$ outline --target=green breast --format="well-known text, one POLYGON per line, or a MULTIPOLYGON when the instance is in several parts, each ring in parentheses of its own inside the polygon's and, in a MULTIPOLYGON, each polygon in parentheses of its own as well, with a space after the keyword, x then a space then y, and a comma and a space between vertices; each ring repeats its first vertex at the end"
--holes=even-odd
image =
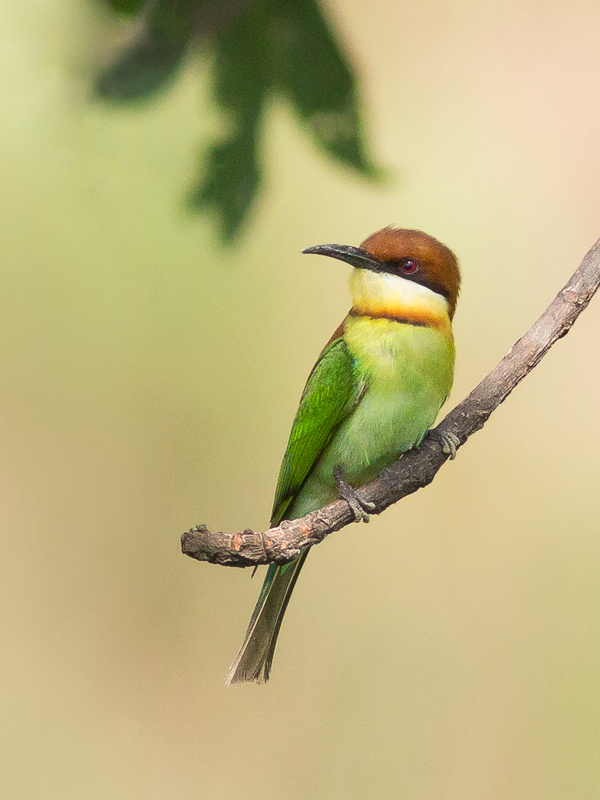
POLYGON ((303 493, 305 503, 312 505, 311 495, 324 496, 327 487, 334 491, 331 473, 335 465, 340 465, 347 479, 352 485, 359 485, 375 477, 378 472, 395 461, 400 455, 418 444, 434 422, 441 406, 447 397, 452 386, 455 352, 451 333, 428 327, 411 325, 385 319, 349 317, 344 337, 355 362, 357 371, 366 385, 366 391, 356 409, 340 426, 313 471, 303 493))
POLYGON ((340 465, 347 480, 356 487, 374 478, 380 470, 394 462, 400 455, 418 444, 433 423, 452 386, 455 354, 453 339, 449 327, 444 331, 424 326, 416 326, 390 320, 356 316, 347 318, 344 340, 354 360, 356 372, 367 388, 356 408, 341 424, 319 459, 293 505, 293 516, 299 516, 316 509, 337 498, 338 492, 331 472, 335 466, 340 465))

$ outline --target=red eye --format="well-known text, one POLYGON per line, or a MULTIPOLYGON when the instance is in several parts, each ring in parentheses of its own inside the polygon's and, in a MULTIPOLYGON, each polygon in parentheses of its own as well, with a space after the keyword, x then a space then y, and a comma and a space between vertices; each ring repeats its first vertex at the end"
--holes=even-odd
POLYGON ((418 264, 415 260, 411 259, 403 259, 399 264, 401 271, 405 274, 411 274, 415 273, 418 268, 418 264))

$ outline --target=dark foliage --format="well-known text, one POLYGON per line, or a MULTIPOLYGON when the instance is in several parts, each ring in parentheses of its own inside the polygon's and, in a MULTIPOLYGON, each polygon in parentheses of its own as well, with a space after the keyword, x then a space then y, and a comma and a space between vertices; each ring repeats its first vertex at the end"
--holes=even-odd
POLYGON ((317 0, 131 0, 106 0, 115 11, 129 15, 135 32, 127 46, 97 79, 96 93, 104 99, 125 104, 147 100, 176 80, 177 71, 191 45, 211 48, 215 101, 224 113, 228 133, 204 149, 200 167, 201 176, 189 196, 190 208, 216 213, 224 241, 232 241, 240 231, 260 186, 262 174, 261 158, 262 128, 266 103, 275 93, 288 99, 316 144, 340 163, 371 179, 377 174, 366 153, 355 77, 347 57, 322 13, 317 0))

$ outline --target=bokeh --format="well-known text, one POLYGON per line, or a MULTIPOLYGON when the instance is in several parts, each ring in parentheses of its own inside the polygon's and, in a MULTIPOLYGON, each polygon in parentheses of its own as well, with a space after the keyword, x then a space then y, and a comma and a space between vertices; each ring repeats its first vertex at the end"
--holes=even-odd
POLYGON ((424 229, 454 248, 462 262, 464 287, 456 318, 457 376, 450 404, 461 399, 546 307, 600 233, 600 8, 596 2, 477 2, 329 0, 324 6, 360 74, 369 146, 390 174, 385 186, 362 181, 311 147, 282 99, 270 104, 265 123, 265 187, 237 246, 223 249, 209 217, 190 215, 181 198, 197 167, 198 138, 218 126, 203 53, 190 53, 175 84, 149 105, 117 108, 97 102, 89 88, 124 26, 100 1, 39 0, 18 4, 0 1, 2 228, 0 284, 0 455, 3 540, 0 563, 1 796, 8 798, 271 800, 394 798, 441 800, 597 798, 600 792, 600 462, 599 299, 431 485, 371 521, 334 534, 311 555, 286 616, 270 684, 224 688, 223 677, 240 643, 261 582, 248 572, 195 563, 179 554, 178 534, 199 522, 228 531, 266 526, 281 456, 304 381, 321 347, 349 307, 344 264, 300 256, 300 248, 325 242, 355 243, 389 223, 424 229))

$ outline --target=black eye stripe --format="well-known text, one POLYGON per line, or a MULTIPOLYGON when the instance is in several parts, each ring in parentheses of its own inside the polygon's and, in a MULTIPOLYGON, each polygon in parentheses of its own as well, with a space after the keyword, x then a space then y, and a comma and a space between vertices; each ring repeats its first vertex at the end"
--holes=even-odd
POLYGON ((450 294, 448 289, 443 285, 429 276, 423 271, 421 263, 415 259, 405 259, 383 262, 382 265, 383 270, 407 279, 426 287, 448 299, 450 294), (412 271, 405 268, 408 262, 415 265, 412 271))

